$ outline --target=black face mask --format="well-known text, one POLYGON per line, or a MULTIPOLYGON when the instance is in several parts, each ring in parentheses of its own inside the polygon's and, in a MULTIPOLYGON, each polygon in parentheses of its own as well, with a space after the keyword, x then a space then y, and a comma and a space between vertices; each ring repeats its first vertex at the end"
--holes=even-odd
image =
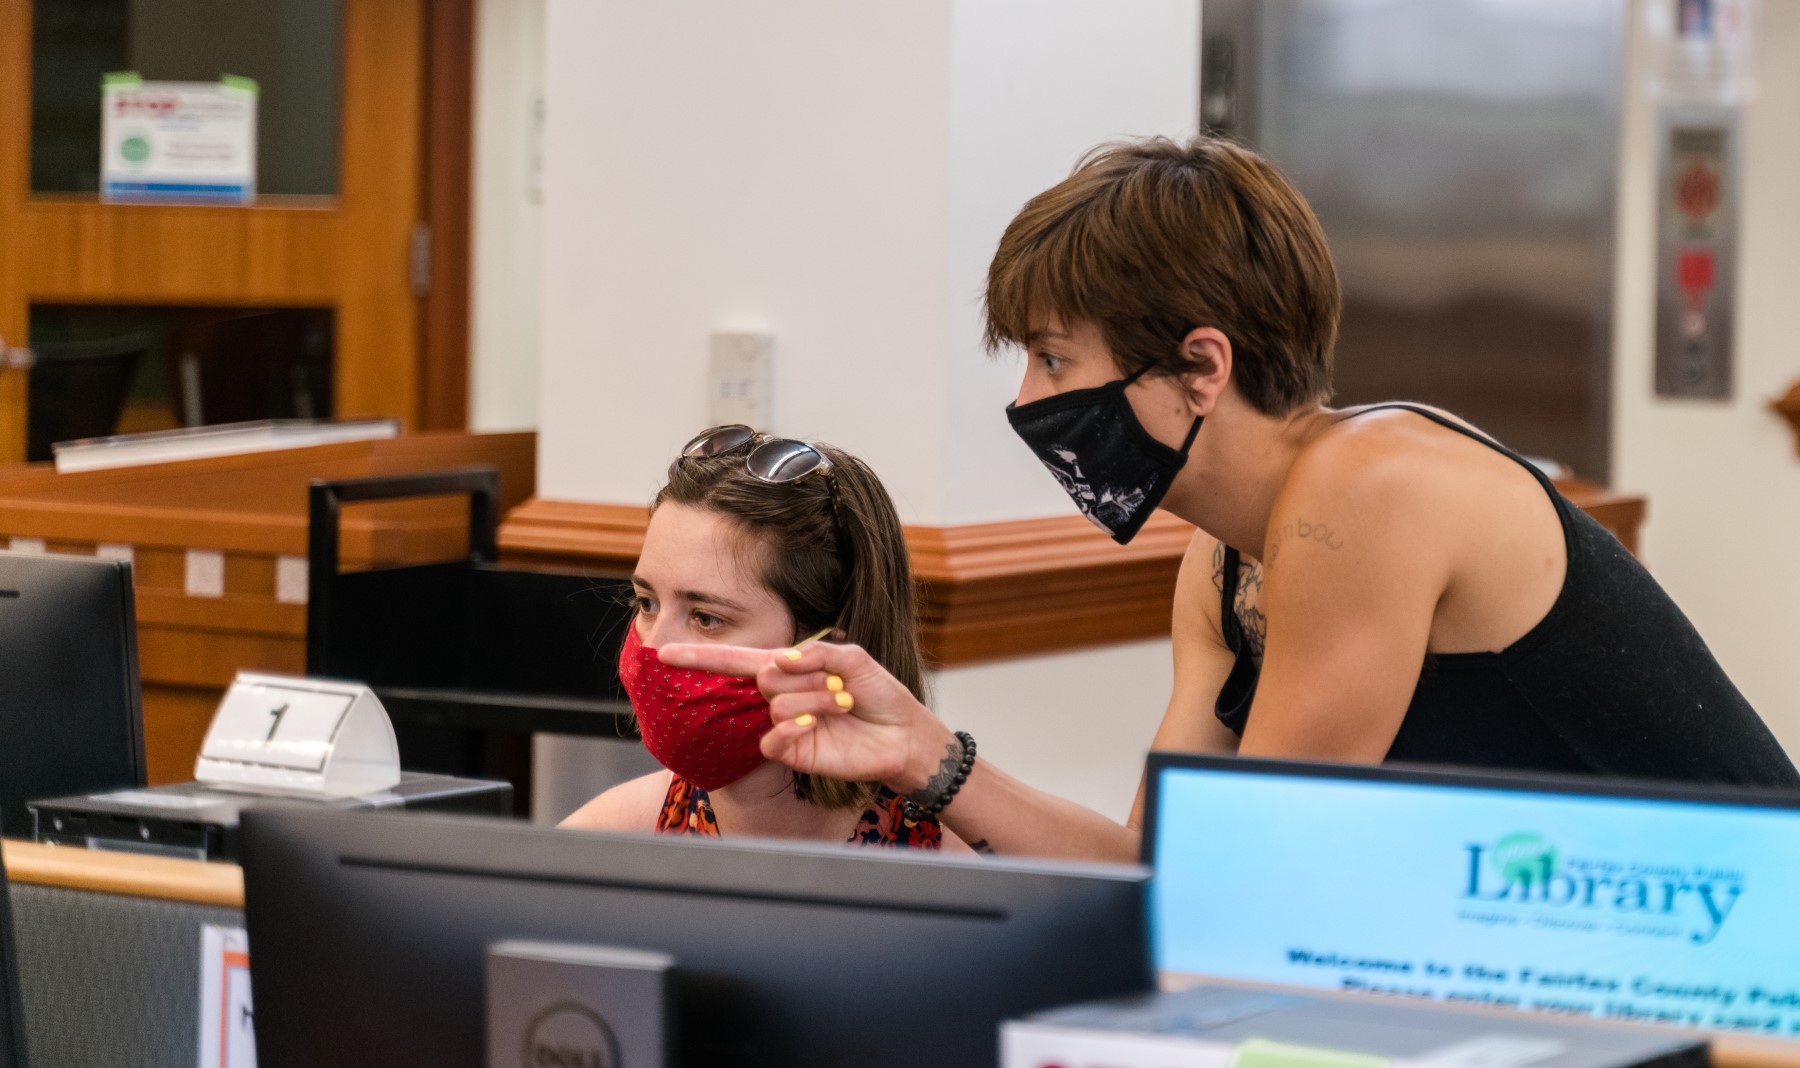
POLYGON ((1010 424, 1071 497, 1081 513, 1120 544, 1128 544, 1160 502, 1185 460, 1204 417, 1196 417, 1179 451, 1155 439, 1144 429, 1125 395, 1125 388, 1148 371, 1147 367, 1125 378, 1099 387, 1070 391, 1021 406, 1009 405, 1006 412, 1010 424))

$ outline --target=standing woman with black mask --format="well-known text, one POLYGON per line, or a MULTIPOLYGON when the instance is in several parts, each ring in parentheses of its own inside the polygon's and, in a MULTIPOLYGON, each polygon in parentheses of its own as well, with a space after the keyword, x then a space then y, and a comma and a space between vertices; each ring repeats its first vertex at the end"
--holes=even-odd
MULTIPOLYGON (((1066 180, 1030 201, 1007 229, 989 271, 987 340, 1025 348, 1029 363, 1008 420, 1086 516, 1123 544, 1158 506, 1198 527, 1178 578, 1172 623, 1175 688, 1154 742, 1157 749, 1364 763, 1394 760, 1720 783, 1800 786, 1800 775, 1673 602, 1623 547, 1522 458, 1453 416, 1414 404, 1327 408, 1340 299, 1337 279, 1319 224, 1299 194, 1265 161, 1234 143, 1203 138, 1184 145, 1161 139, 1103 146, 1066 180)), ((676 645, 661 651, 667 663, 756 676, 776 719, 762 752, 799 770, 884 782, 969 841, 1003 853, 1135 858, 1142 798, 1126 826, 1022 784, 985 761, 856 647, 822 644, 790 652, 676 645)))

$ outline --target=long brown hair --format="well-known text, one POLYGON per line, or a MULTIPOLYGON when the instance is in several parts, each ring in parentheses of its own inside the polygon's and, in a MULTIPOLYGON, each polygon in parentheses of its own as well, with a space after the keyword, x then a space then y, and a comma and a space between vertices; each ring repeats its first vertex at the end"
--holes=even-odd
MULTIPOLYGON (((746 469, 744 449, 711 458, 686 457, 671 464, 668 481, 653 500, 652 511, 667 501, 704 509, 733 520, 759 551, 760 581, 781 599, 793 617, 798 638, 831 626, 843 631, 843 640, 858 644, 923 702, 925 696, 914 586, 902 527, 892 500, 874 472, 859 459, 830 445, 814 444, 833 466, 829 474, 812 474, 790 483, 772 484, 757 479, 746 469)), ((867 806, 878 786, 794 773, 793 784, 796 796, 833 809, 867 806)))

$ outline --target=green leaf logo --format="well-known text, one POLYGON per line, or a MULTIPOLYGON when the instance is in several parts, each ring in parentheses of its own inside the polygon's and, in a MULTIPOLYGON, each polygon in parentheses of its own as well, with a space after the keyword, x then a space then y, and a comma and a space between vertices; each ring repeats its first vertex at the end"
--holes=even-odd
POLYGON ((1530 832, 1515 832, 1499 840, 1494 846, 1491 859, 1503 879, 1509 882, 1533 883, 1555 874, 1557 857, 1555 847, 1541 835, 1530 832))
POLYGON ((147 159, 150 153, 150 146, 148 140, 140 136, 133 136, 125 140, 121 145, 120 151, 123 158, 129 162, 138 163, 147 159))

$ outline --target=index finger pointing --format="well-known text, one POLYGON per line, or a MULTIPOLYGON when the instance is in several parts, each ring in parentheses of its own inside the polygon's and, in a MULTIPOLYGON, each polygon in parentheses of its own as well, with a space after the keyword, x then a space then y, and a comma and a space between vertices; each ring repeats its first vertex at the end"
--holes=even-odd
POLYGON ((741 677, 754 677, 769 661, 772 650, 727 645, 672 643, 655 650, 662 663, 671 667, 700 670, 741 677))
POLYGON ((847 677, 864 674, 867 670, 884 671, 861 647, 855 644, 814 642, 795 649, 775 650, 771 662, 784 671, 796 675, 820 672, 828 672, 847 677))

